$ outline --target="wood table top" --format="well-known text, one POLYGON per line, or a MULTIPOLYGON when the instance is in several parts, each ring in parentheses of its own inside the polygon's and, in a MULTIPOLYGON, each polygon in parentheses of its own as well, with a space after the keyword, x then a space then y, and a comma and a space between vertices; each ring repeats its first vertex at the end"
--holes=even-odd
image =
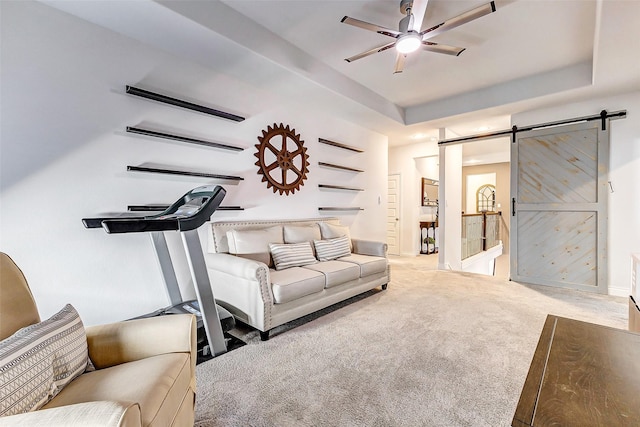
POLYGON ((512 423, 512 427, 539 426, 640 426, 640 334, 566 318, 549 315, 542 331, 520 398, 512 423))

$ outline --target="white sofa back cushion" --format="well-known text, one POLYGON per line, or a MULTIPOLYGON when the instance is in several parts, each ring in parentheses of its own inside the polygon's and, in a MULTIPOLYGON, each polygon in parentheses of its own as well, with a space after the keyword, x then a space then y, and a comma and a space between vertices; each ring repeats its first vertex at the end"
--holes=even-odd
POLYGON ((315 256, 315 248, 313 244, 314 240, 321 240, 321 235, 318 223, 314 223, 309 225, 283 225, 284 242, 290 244, 308 242, 311 246, 313 255, 315 256))
POLYGON ((283 230, 281 225, 255 230, 233 230, 227 231, 227 238, 230 255, 232 254, 262 262, 270 266, 272 265, 269 244, 274 243, 283 244, 283 230))
POLYGON ((210 223, 210 228, 207 234, 207 247, 209 253, 230 253, 227 236, 227 232, 231 230, 245 231, 246 230, 259 230, 275 226, 302 226, 317 225, 319 223, 328 223, 338 225, 340 224, 339 218, 329 217, 327 218, 299 219, 283 220, 249 220, 227 221, 214 221, 210 223))

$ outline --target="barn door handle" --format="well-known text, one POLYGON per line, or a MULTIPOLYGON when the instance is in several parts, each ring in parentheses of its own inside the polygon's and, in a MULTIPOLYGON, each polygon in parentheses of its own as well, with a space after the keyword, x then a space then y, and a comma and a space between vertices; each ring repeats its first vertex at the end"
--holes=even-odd
POLYGON ((512 198, 512 216, 515 216, 516 212, 516 199, 514 198, 512 198))

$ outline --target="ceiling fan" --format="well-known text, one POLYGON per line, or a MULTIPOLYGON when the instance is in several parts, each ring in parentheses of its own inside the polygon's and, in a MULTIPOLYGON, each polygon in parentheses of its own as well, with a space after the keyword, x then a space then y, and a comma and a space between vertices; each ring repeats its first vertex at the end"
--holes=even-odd
POLYGON ((398 31, 356 19, 346 16, 342 18, 341 22, 394 38, 392 42, 377 47, 345 59, 348 63, 382 51, 395 47, 397 52, 394 73, 402 73, 407 54, 422 48, 423 50, 457 56, 466 49, 437 43, 429 41, 432 37, 496 11, 495 1, 493 1, 468 11, 425 30, 421 31, 422 22, 426 11, 428 0, 400 0, 400 11, 405 17, 400 20, 398 31))

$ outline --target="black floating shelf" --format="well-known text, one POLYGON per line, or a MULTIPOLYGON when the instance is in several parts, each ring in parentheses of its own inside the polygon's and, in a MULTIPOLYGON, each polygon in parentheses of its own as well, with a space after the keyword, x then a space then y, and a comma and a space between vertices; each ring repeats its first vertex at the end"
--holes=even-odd
POLYGON ((318 210, 323 211, 361 211, 365 209, 358 207, 357 207, 319 207, 318 210))
POLYGON ((337 142, 321 138, 317 140, 321 143, 332 146, 352 151, 360 153, 365 152, 362 149, 344 144, 337 142))
POLYGON ((126 93, 137 96, 160 102, 203 113, 238 122, 244 121, 246 119, 240 116, 210 108, 187 101, 167 96, 132 86, 126 85, 126 93))
POLYGON ((340 190, 355 191, 364 191, 364 189, 349 187, 333 185, 321 184, 318 185, 319 188, 330 189, 340 190))
MULTIPOLYGON (((161 212, 167 209, 171 205, 165 204, 150 204, 146 205, 129 205, 127 210, 131 212, 161 212)), ((245 209, 239 206, 238 206, 218 206, 217 211, 227 210, 225 211, 240 211, 245 209)))
POLYGON ((217 148, 234 151, 243 151, 243 148, 229 145, 202 140, 189 137, 171 134, 135 127, 126 126, 126 132, 161 138, 183 142, 215 148, 217 148))
POLYGON ((365 171, 364 170, 338 165, 333 164, 324 162, 318 162, 318 165, 321 166, 336 169, 348 171, 352 172, 356 172, 360 173, 365 171))
POLYGON ((199 172, 176 170, 157 168, 134 166, 127 166, 128 171, 144 172, 153 173, 176 175, 180 175, 187 176, 208 178, 225 180, 229 180, 240 181, 245 179, 237 176, 203 173, 199 172))

